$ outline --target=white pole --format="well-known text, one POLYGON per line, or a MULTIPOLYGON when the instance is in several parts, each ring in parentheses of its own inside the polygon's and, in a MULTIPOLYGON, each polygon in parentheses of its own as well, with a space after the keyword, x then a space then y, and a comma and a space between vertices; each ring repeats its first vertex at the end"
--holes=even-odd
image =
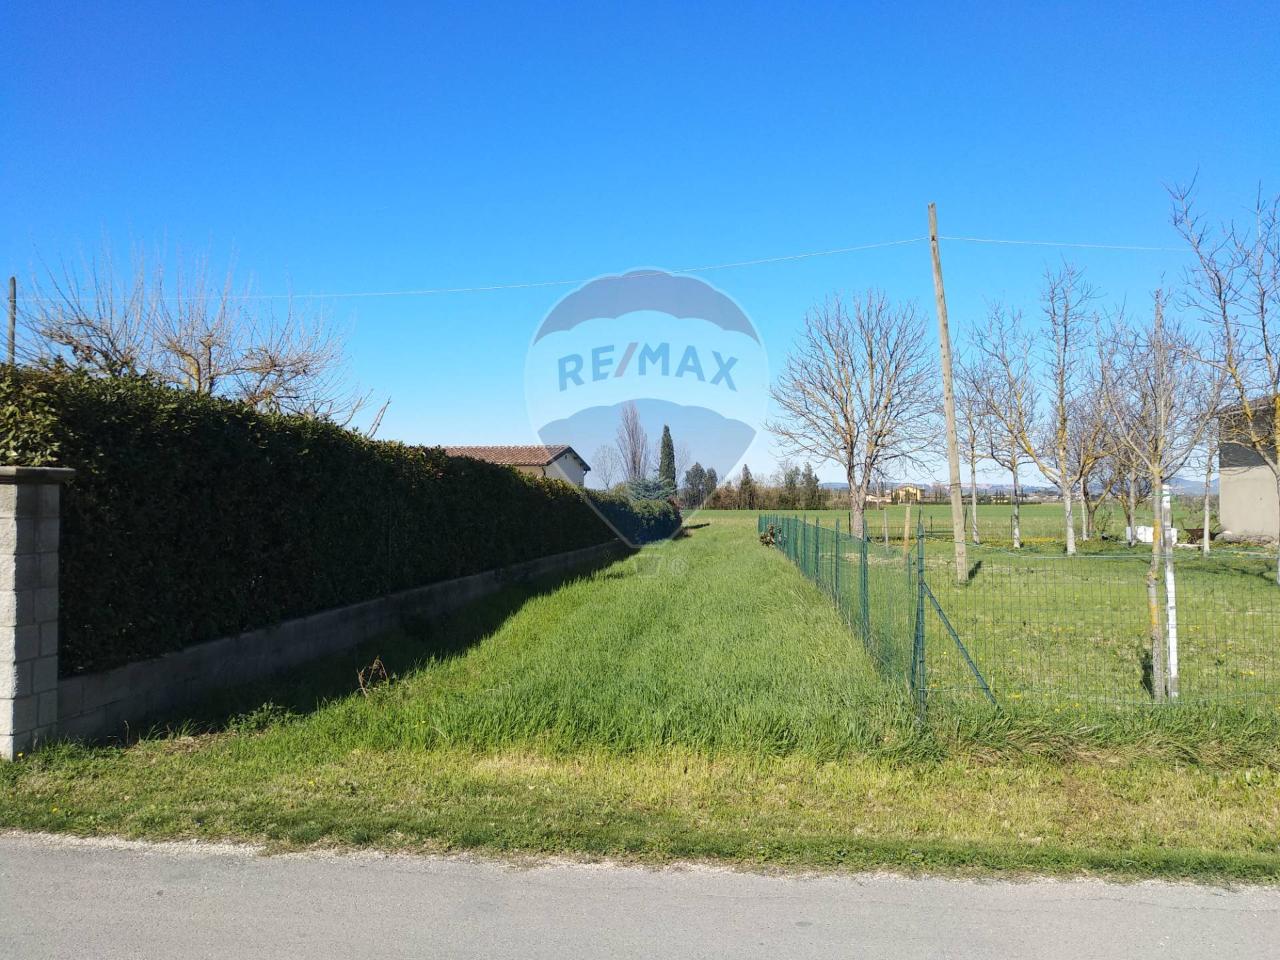
POLYGON ((1178 698, 1178 645, 1175 580, 1173 558, 1173 536, 1170 486, 1164 485, 1162 491, 1162 514, 1161 521, 1164 526, 1166 605, 1166 616, 1168 660, 1167 672, 1168 694, 1170 698, 1178 698))

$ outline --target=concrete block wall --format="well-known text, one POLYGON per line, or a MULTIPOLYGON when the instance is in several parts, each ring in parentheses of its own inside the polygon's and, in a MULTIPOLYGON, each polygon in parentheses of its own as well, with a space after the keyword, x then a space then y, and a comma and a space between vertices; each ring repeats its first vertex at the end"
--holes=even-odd
POLYGON ((57 687, 57 736, 90 740, 124 738, 142 730, 148 722, 218 691, 287 671, 311 660, 348 649, 412 621, 444 614, 499 590, 507 584, 580 569, 630 552, 619 540, 601 545, 541 558, 508 567, 420 587, 223 638, 111 670, 63 679, 57 687))
POLYGON ((75 475, 70 469, 0 466, 0 759, 13 759, 56 737, 95 739, 126 737, 148 721, 216 691, 285 671, 312 660, 362 643, 406 623, 456 609, 510 583, 583 567, 628 552, 619 541, 546 557, 505 568, 417 588, 220 639, 119 668, 60 680, 58 666, 60 509, 62 485, 75 475))
POLYGON ((58 644, 58 561, 61 487, 74 473, 68 469, 0 466, 0 759, 12 759, 54 737, 59 713, 58 644))

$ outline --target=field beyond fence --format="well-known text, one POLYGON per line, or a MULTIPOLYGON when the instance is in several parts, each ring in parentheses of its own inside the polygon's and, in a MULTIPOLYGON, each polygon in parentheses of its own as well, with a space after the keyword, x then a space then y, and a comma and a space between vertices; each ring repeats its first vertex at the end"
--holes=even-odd
MULTIPOLYGON (((832 600, 886 677, 901 681, 919 701, 993 699, 1006 710, 1022 705, 1067 712, 1097 705, 1152 706, 1150 620, 1146 580, 1151 548, 1094 544, 1093 551, 1070 557, 1045 549, 969 544, 969 581, 957 583, 951 539, 928 540, 926 523, 918 520, 911 540, 865 540, 838 529, 839 517, 762 514, 757 524, 832 600)), ((1274 582, 1273 560, 1264 554, 1224 551, 1203 558, 1196 550, 1181 548, 1173 551, 1180 702, 1280 707, 1280 678, 1275 650, 1280 639, 1280 589, 1274 582)), ((1166 606, 1163 571, 1158 583, 1161 617, 1166 606)))

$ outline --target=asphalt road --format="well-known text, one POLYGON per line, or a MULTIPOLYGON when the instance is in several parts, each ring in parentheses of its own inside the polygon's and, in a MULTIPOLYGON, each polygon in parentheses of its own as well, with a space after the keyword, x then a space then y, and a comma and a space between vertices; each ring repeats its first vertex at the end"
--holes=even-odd
POLYGON ((556 863, 525 867, 474 860, 365 855, 262 856, 243 848, 94 842, 0 834, 0 958, 42 958, 372 958, 703 958, 1068 958, 1275 958, 1280 947, 1280 890, 1160 884, 1113 885, 1097 881, 984 882, 871 875, 836 877, 765 876, 699 867, 660 870, 556 863))

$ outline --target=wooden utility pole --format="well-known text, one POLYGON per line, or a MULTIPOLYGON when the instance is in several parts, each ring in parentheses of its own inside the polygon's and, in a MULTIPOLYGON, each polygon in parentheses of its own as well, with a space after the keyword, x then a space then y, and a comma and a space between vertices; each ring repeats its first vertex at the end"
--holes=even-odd
POLYGON ((947 312, 938 240, 936 205, 930 202, 928 209, 934 285, 938 317, 944 403, 949 469, 949 480, 957 583, 967 583, 968 571, 963 501, 956 420, 952 361, 947 312))
POLYGON ((7 360, 10 367, 16 366, 16 308, 17 304, 16 285, 16 277, 11 276, 9 280, 8 323, 7 360))

